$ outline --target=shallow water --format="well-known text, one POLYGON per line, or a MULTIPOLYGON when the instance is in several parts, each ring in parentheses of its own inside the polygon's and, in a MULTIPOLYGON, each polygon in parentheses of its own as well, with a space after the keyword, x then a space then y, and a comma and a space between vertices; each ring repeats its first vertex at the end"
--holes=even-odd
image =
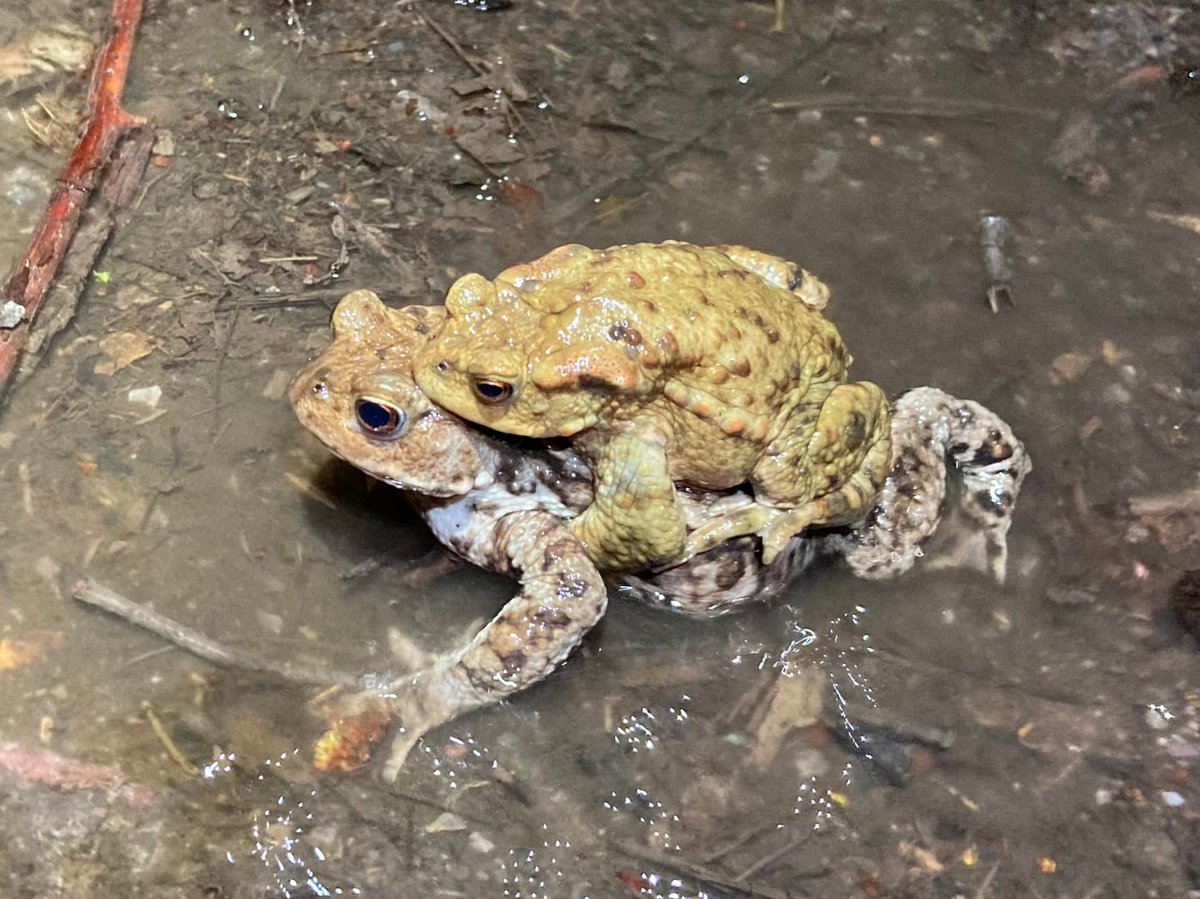
MULTIPOLYGON (((0 637, 40 646, 40 656, 0 676, 0 740, 119 768, 138 794, 39 790, 0 771, 1 882, 13 895, 292 896, 302 895, 592 897, 635 895, 643 871, 684 880, 640 895, 722 895, 700 882, 707 873, 753 896, 1184 896, 1199 889, 1200 659, 1167 607, 1168 586, 1200 556, 1188 538, 1168 545, 1129 512, 1129 500, 1196 486, 1199 235, 1150 213, 1200 214, 1195 152, 1200 96, 1122 77, 1158 60, 1172 71, 1199 58, 1196 14, 1134 4, 915 2, 793 3, 784 33, 771 33, 771 5, 729 0, 674 4, 517 2, 495 13, 443 0, 362 7, 163 2, 151 5, 139 36, 127 104, 173 136, 120 227, 71 326, 9 399, 0 419, 0 637), (280 387, 326 339, 329 308, 346 289, 370 285, 392 302, 437 303, 457 273, 495 271, 568 241, 596 245, 664 238, 741 243, 799 261, 832 286, 830 313, 856 357, 855 372, 895 392, 926 382, 990 406, 1025 440, 1034 462, 1010 537, 1010 580, 1003 590, 971 572, 919 568, 895 582, 861 582, 836 566, 812 572, 776 607, 702 624, 617 604, 560 673, 506 705, 470 715, 427 736, 392 789, 370 775, 314 779, 302 758, 320 724, 304 712, 309 693, 214 669, 68 597, 80 572, 228 643, 263 655, 362 671, 390 668, 389 627, 433 648, 448 648, 512 594, 507 580, 464 570, 415 588, 402 577, 434 545, 397 496, 333 462, 296 425, 280 387), (823 725, 788 734, 761 768, 753 760, 760 693, 783 662, 824 671, 838 698, 823 725), (952 733, 948 749, 917 741, 909 778, 891 780, 837 733, 868 734, 878 719, 909 733, 952 733), (976 223, 984 210, 1011 220, 1014 308, 988 311, 976 223), (198 779, 169 760, 140 710, 148 701, 196 765, 232 753, 198 779), (154 352, 104 375, 102 338, 129 330, 150 336, 154 352), (506 111, 491 90, 462 96, 450 87, 474 76, 460 52, 496 67, 492 88, 528 98, 506 111), (348 215, 349 265, 327 278, 339 254, 333 203, 348 215), (160 386, 157 409, 129 401, 130 389, 160 386), (332 503, 321 504, 295 486, 313 477, 332 503)), ((36 98, 79 96, 80 80, 51 63, 0 79, 0 262, 16 259, 62 155, 36 144, 20 113, 38 114, 36 98)), ((41 2, 37 20, 96 32, 101 16, 79 4, 41 2)), ((0 38, 10 47, 29 37, 23 6, 0 0, 0 38)))

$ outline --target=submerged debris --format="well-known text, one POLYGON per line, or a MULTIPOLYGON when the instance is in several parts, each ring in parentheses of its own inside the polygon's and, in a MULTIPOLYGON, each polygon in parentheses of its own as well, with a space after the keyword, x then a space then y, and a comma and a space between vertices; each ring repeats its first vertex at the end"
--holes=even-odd
POLYGON ((1193 569, 1185 572, 1173 586, 1170 593, 1171 604, 1177 617, 1186 630, 1196 639, 1200 641, 1200 569, 1193 569))
POLYGON ((1200 542, 1200 487, 1164 495, 1135 497, 1128 500, 1131 513, 1153 531, 1168 553, 1176 553, 1200 542))
POLYGON ((1150 219, 1162 222, 1200 234, 1200 215, 1166 213, 1151 210, 1146 213, 1150 219))
POLYGON ((1001 300, 1009 306, 1014 306, 1010 288, 1011 267, 1004 251, 1011 232, 1011 227, 1007 219, 1001 216, 985 213, 980 218, 980 237, 985 275, 987 279, 987 301, 993 313, 998 313, 1001 300))

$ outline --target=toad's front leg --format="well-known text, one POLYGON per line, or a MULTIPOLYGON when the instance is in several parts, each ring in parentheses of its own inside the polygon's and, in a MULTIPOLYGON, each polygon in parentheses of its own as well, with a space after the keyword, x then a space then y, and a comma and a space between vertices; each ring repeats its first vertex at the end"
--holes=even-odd
POLYGON ((571 523, 571 531, 586 547, 589 555, 601 570, 632 571, 654 564, 676 560, 683 550, 686 532, 685 512, 679 502, 669 468, 666 438, 654 428, 646 428, 606 438, 593 463, 594 497, 592 504, 571 523))
POLYGON ((377 690, 366 690, 346 698, 317 747, 318 768, 347 770, 365 763, 373 743, 395 719, 402 725, 382 774, 393 781, 413 745, 424 733, 470 710, 495 703, 545 678, 576 646, 601 617, 608 601, 604 582, 582 546, 561 520, 543 512, 527 511, 504 515, 487 536, 495 550, 495 569, 519 577, 522 589, 467 645, 449 653, 421 671, 400 678, 377 690))

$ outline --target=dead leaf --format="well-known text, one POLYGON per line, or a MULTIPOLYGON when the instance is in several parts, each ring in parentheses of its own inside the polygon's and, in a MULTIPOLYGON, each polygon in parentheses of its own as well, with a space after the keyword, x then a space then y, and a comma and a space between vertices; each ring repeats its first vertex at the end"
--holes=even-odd
POLYGON ((525 154, 516 141, 501 131, 488 128, 480 128, 468 133, 461 134, 455 139, 458 146, 471 157, 489 166, 501 166, 516 162, 524 158, 525 154))
POLYGON ((755 730, 755 741, 750 760, 760 770, 767 768, 778 754, 783 740, 794 730, 810 726, 818 722, 823 708, 826 685, 825 671, 816 666, 795 666, 793 672, 780 674, 772 686, 766 712, 755 730))
POLYGON ((60 646, 65 640, 65 635, 60 632, 50 632, 31 639, 0 639, 0 671, 12 671, 38 659, 48 650, 60 646))
POLYGON ((444 812, 439 815, 435 819, 425 826, 425 833, 430 834, 459 831, 466 829, 467 824, 465 820, 456 814, 449 812, 444 812))
POLYGON ((1082 442, 1086 442, 1098 431, 1103 427, 1103 420, 1097 416, 1092 416, 1079 428, 1079 438, 1082 442))
POLYGON ((96 374, 111 375, 127 367, 135 361, 148 355, 155 349, 152 339, 144 332, 122 332, 105 337, 98 345, 104 357, 96 363, 94 370, 96 374))
POLYGON ((944 866, 931 851, 902 840, 898 847, 900 855, 910 861, 914 862, 927 872, 933 874, 943 873, 944 866))
POLYGON ((1131 513, 1154 531, 1160 542, 1169 553, 1176 553, 1187 547, 1200 542, 1200 487, 1165 495, 1131 498, 1129 502, 1131 513))
POLYGON ((1119 348, 1114 341, 1105 338, 1100 345, 1100 355, 1103 361, 1110 366, 1114 366, 1123 362, 1129 358, 1129 353, 1119 348))
POLYGON ((540 191, 526 183, 508 178, 504 178, 499 181, 497 188, 499 194, 505 202, 516 210, 522 217, 531 218, 541 215, 544 209, 544 199, 540 191))
POLYGON ((1057 386, 1071 383, 1079 379, 1085 373, 1092 363, 1092 357, 1087 353, 1071 351, 1061 354, 1055 358, 1051 366, 1050 377, 1051 382, 1057 386))
POLYGON ((75 72, 82 71, 92 54, 93 46, 84 33, 75 26, 67 23, 59 23, 25 33, 18 40, 0 47, 0 83, 13 82, 35 72, 51 73, 57 70, 75 72))
POLYGON ((1147 216, 1153 220, 1159 221, 1200 234, 1200 215, 1163 213, 1154 211, 1148 211, 1147 216))

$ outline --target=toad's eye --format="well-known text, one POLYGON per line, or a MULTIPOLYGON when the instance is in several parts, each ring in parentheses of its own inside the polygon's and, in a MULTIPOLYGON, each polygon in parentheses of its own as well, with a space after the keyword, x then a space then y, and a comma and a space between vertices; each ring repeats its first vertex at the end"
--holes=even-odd
POLYGON ((481 379, 474 382, 473 387, 476 395, 480 402, 489 405, 499 405, 507 402, 513 395, 513 386, 508 382, 491 379, 481 379))
POLYGON ((376 437, 389 438, 400 437, 408 418, 405 413, 391 405, 367 398, 359 398, 355 403, 356 418, 361 428, 369 434, 376 437))

